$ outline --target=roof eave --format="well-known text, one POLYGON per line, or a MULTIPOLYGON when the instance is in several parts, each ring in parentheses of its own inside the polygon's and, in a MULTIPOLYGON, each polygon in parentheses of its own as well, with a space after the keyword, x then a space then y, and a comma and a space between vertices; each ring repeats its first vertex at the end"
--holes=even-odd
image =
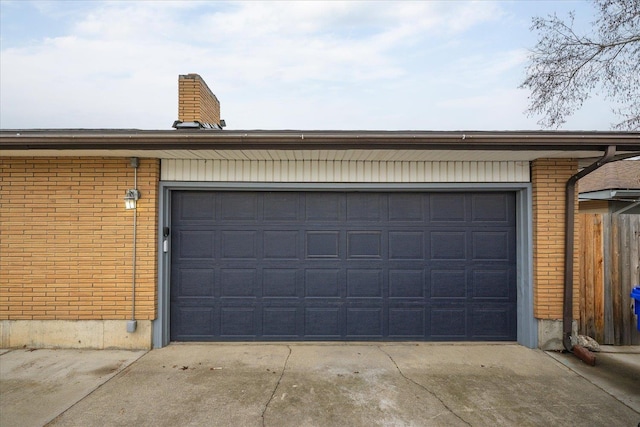
POLYGON ((131 149, 146 150, 189 149, 193 150, 206 149, 411 149, 422 150, 435 149, 456 150, 550 150, 579 151, 587 148, 600 151, 613 144, 620 151, 640 151, 640 133, 559 132, 447 132, 403 131, 231 131, 84 131, 0 131, 0 149, 8 150, 63 149, 131 149))
POLYGON ((584 192, 579 194, 579 201, 588 200, 634 200, 636 201, 640 199, 640 189, 629 189, 625 190, 621 189, 609 189, 605 190, 600 190, 596 191, 584 192))

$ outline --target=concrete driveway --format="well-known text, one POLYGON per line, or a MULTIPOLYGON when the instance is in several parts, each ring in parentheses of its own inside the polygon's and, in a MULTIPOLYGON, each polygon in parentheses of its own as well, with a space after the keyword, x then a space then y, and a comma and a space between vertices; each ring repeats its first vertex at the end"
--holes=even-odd
MULTIPOLYGON (((239 344, 179 344, 146 353, 113 352, 114 363, 106 363, 107 369, 96 366, 92 385, 84 398, 61 396, 63 402, 55 411, 40 404, 68 387, 73 377, 61 375, 46 388, 38 384, 57 375, 37 366, 57 355, 80 363, 106 357, 112 351, 46 350, 13 350, 0 356, 1 386, 0 426, 42 425, 51 419, 51 426, 304 426, 448 426, 543 425, 636 426, 640 421, 640 414, 632 408, 634 402, 640 402, 640 387, 629 389, 626 404, 578 374, 565 363, 539 351, 512 344, 370 343, 292 343, 260 344, 243 343, 239 344), (109 372, 110 378, 98 377, 99 372, 109 372), (33 416, 48 410, 48 415, 33 416)), ((634 376, 640 379, 640 358, 639 354, 634 376)))

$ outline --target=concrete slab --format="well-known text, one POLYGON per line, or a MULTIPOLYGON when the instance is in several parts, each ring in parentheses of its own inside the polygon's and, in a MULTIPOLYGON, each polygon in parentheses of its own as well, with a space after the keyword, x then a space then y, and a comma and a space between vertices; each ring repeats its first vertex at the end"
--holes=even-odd
POLYGON ((611 374, 599 379, 593 374, 600 371, 584 364, 571 355, 549 354, 515 345, 405 343, 357 344, 324 343, 310 344, 228 344, 174 345, 150 352, 127 369, 123 369, 145 352, 68 350, 16 350, 0 353, 1 426, 43 425, 61 412, 51 425, 275 425, 279 426, 332 425, 522 425, 558 424, 568 421, 588 425, 636 425, 640 419, 636 404, 639 400, 638 375, 603 368, 625 364, 636 369, 639 355, 634 349, 622 353, 620 348, 600 354, 598 368, 611 374), (612 382, 613 388, 597 381, 612 382))
POLYGON ((119 376, 96 391, 55 420, 51 426, 133 426, 142 425, 165 426, 257 426, 262 425, 262 415, 277 386, 290 351, 287 345, 249 344, 179 344, 151 351, 119 376))
POLYGON ((447 409, 436 396, 424 392, 420 385, 409 381, 400 374, 387 354, 376 345, 294 345, 290 346, 292 352, 279 385, 264 415, 264 425, 275 426, 310 426, 325 425, 334 426, 345 425, 364 426, 385 425, 389 426, 437 424, 443 426, 457 426, 466 424, 447 409))
POLYGON ((208 425, 213 426, 355 426, 560 425, 638 425, 640 414, 541 351, 510 344, 374 343, 277 343, 271 344, 227 343, 223 344, 188 344, 174 345, 150 352, 54 420, 52 426, 208 425))
POLYGON ((5 427, 18 426, 23 427, 44 425, 49 422, 117 374, 144 354, 144 351, 101 350, 50 350, 19 349, 15 350, 3 350, 0 354, 0 426, 5 427))
POLYGON ((640 346, 601 346, 601 351, 596 353, 596 366, 589 366, 576 357, 568 353, 548 352, 549 355, 561 364, 581 376, 594 385, 617 399, 636 411, 640 413, 640 346))
POLYGON ((394 361, 403 375, 419 384, 442 401, 451 411, 470 425, 516 425, 520 426, 559 425, 565 424, 599 426, 624 425, 637 425, 640 420, 640 414, 625 405, 572 371, 550 361, 544 352, 530 349, 517 345, 442 345, 424 344, 411 348, 406 346, 386 345, 380 346, 394 361))

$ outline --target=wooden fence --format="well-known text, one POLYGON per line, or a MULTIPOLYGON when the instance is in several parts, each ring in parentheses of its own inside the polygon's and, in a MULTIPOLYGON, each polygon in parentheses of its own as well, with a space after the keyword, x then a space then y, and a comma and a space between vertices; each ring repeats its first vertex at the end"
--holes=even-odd
POLYGON ((618 345, 640 345, 640 333, 637 329, 636 319, 631 308, 633 300, 630 296, 633 286, 640 286, 640 215, 614 214, 597 214, 585 213, 580 215, 580 310, 579 333, 590 336, 601 344, 618 345))

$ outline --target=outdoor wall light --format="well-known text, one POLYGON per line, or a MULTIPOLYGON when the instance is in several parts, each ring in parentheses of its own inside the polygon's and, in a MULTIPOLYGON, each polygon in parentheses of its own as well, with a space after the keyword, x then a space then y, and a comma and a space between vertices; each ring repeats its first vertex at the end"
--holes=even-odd
POLYGON ((124 201, 125 199, 125 208, 128 210, 132 209, 136 209, 137 200, 140 198, 140 192, 136 189, 128 189, 125 194, 124 201))

